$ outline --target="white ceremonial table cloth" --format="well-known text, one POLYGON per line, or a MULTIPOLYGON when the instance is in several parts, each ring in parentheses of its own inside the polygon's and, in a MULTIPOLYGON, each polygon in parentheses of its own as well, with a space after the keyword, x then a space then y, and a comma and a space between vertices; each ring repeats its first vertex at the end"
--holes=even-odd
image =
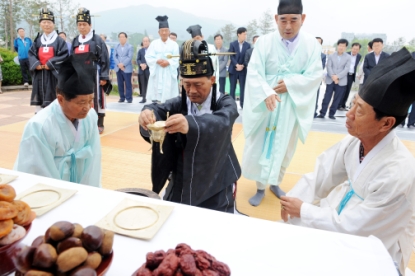
POLYGON ((187 243, 194 249, 204 250, 229 266, 233 275, 298 275, 339 276, 398 275, 390 256, 380 240, 374 237, 361 237, 307 228, 220 212, 103 189, 23 173, 0 168, 0 173, 20 176, 10 183, 18 194, 38 183, 79 190, 74 196, 54 209, 34 220, 30 231, 22 243, 30 245, 35 238, 43 234, 55 222, 64 220, 74 223, 79 223, 85 227, 96 223, 105 216, 125 198, 156 204, 175 206, 173 212, 152 240, 139 240, 116 234, 114 242, 114 256, 112 264, 106 275, 113 276, 130 275, 145 262, 146 253, 173 248, 179 243, 187 243))

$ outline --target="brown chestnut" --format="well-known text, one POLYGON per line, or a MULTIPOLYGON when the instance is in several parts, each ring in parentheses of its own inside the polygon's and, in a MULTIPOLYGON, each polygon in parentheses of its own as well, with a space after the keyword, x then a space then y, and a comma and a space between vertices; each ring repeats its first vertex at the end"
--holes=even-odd
POLYGON ((42 271, 36 270, 31 270, 26 273, 25 272, 25 276, 53 276, 53 274, 49 272, 42 271))
POLYGON ((57 253, 59 254, 70 248, 77 247, 82 247, 82 241, 78 238, 74 237, 70 237, 58 243, 57 248, 57 253))
POLYGON ((92 252, 91 254, 90 252, 83 266, 92 268, 93 269, 97 269, 100 264, 101 264, 102 260, 102 255, 97 252, 92 252))
POLYGON ((17 256, 16 260, 15 265, 18 271, 25 273, 30 270, 33 262, 34 254, 36 250, 36 247, 26 247, 22 249, 17 256))
POLYGON ((100 253, 105 256, 106 255, 110 254, 112 251, 113 244, 114 238, 114 232, 108 230, 104 230, 103 229, 104 233, 103 241, 100 248, 99 249, 99 253, 100 253))
POLYGON ((44 236, 39 236, 32 242, 32 246, 37 247, 42 244, 45 243, 44 236))
POLYGON ((57 259, 57 253, 55 249, 52 245, 44 243, 38 246, 35 251, 32 265, 36 267, 43 268, 48 268, 52 267, 55 263, 57 259))
POLYGON ((83 230, 81 238, 84 248, 90 252, 98 250, 98 249, 101 245, 103 241, 104 233, 102 229, 96 226, 91 226, 87 227, 83 230))
POLYGON ((74 247, 69 249, 68 249, 63 252, 58 256, 57 261, 56 263, 60 272, 66 272, 71 270, 75 268, 80 265, 87 259, 88 255, 87 251, 82 247, 74 247))
POLYGON ((82 267, 76 269, 69 275, 72 276, 96 276, 97 274, 95 270, 91 268, 82 266, 82 267))
POLYGON ((73 235, 75 228, 75 227, 72 223, 65 221, 61 221, 54 223, 49 229, 49 235, 52 240, 56 241, 60 241, 64 239, 73 235))
POLYGON ((83 228, 80 224, 76 223, 73 224, 75 228, 74 231, 73 235, 72 236, 74 237, 81 238, 82 232, 83 232, 83 228))

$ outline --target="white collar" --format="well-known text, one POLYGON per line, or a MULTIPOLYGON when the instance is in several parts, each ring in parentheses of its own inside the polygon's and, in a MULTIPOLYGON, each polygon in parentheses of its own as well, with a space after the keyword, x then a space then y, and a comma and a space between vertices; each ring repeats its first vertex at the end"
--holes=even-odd
POLYGON ((47 46, 48 44, 52 44, 57 38, 58 36, 56 32, 57 31, 52 31, 51 33, 47 35, 44 33, 42 34, 41 39, 41 43, 47 46))
POLYGON ((283 44, 287 49, 290 55, 292 54, 297 47, 300 35, 300 31, 296 36, 293 41, 287 40, 281 37, 281 41, 283 44), (288 46, 286 45, 288 42, 288 46))
POLYGON ((357 179, 362 171, 369 162, 374 157, 387 145, 396 137, 395 131, 391 130, 389 134, 384 137, 365 157, 361 163, 360 164, 359 155, 357 154, 355 155, 359 164, 353 178, 353 184, 357 179))
MULTIPOLYGON (((212 92, 212 88, 210 92, 210 93, 205 101, 201 104, 202 108, 199 110, 197 106, 199 106, 198 104, 192 103, 188 97, 187 98, 187 102, 188 112, 189 116, 190 114, 194 116, 200 116, 206 114, 212 114, 211 106, 212 92)), ((216 93, 216 101, 218 101, 220 97, 220 93, 218 90, 216 93)))
POLYGON ((78 37, 78 41, 81 43, 84 43, 92 39, 93 35, 93 29, 91 28, 90 32, 84 37, 86 38, 82 38, 82 37, 81 33, 78 37))

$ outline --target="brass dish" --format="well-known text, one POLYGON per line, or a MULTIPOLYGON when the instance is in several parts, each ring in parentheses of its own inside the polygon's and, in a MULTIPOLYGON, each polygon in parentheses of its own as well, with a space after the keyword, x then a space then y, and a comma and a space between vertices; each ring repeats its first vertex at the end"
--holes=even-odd
MULTIPOLYGON (((151 144, 153 147, 153 142, 156 142, 160 143, 160 151, 162 155, 163 153, 162 147, 165 137, 166 133, 164 130, 166 125, 166 121, 156 121, 155 123, 147 125, 147 129, 149 130, 151 144)), ((169 116, 169 112, 167 112, 167 119, 169 116)), ((154 110, 153 112, 153 118, 154 116, 154 110)))

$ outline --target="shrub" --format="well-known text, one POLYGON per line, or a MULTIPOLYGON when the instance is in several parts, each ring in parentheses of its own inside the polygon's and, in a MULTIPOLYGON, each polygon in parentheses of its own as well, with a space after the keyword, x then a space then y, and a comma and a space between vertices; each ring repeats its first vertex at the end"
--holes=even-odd
POLYGON ((20 66, 16 64, 13 60, 16 55, 17 57, 17 53, 11 51, 4 48, 0 48, 0 53, 3 59, 3 63, 0 65, 1 67, 2 72, 3 76, 3 85, 15 85, 22 84, 22 77, 21 73, 20 66))

